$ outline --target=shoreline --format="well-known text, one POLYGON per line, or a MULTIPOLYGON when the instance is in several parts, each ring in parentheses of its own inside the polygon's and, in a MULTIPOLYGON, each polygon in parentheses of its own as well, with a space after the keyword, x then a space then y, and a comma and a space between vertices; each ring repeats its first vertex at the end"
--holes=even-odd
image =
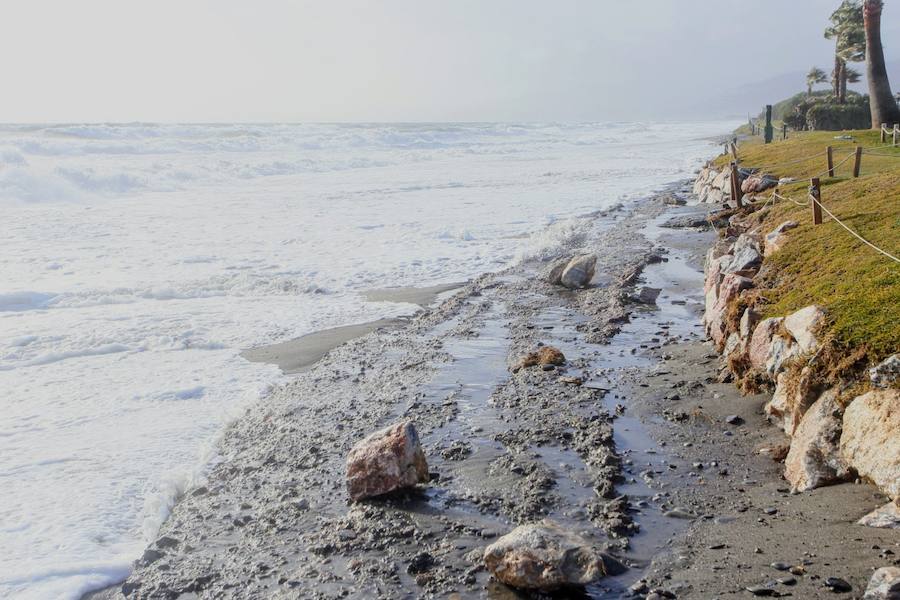
POLYGON ((173 591, 230 595, 237 585, 243 597, 268 597, 275 589, 289 597, 318 598, 387 596, 516 598, 525 597, 492 580, 480 565, 479 550, 515 525, 547 516, 580 532, 606 553, 612 575, 587 588, 588 598, 619 598, 633 590, 658 589, 684 599, 735 594, 783 575, 769 565, 775 561, 802 564, 807 573, 780 589, 799 597, 830 597, 821 580, 838 575, 864 590, 875 551, 897 543, 891 532, 856 527, 854 506, 878 506, 874 487, 863 485, 825 488, 801 497, 788 494, 777 463, 757 452, 761 444, 775 444, 779 430, 764 423, 763 396, 742 397, 732 385, 715 383, 719 362, 702 330, 702 259, 714 238, 710 232, 658 227, 667 216, 705 214, 706 206, 666 207, 661 199, 686 192, 681 183, 606 218, 617 223, 588 244, 598 252, 598 286, 572 293, 544 283, 541 263, 478 277, 441 303, 395 328, 377 329, 343 343, 273 395, 272 402, 252 409, 228 431, 223 442, 232 460, 214 469, 205 485, 186 494, 126 582, 91 598, 121 597, 120 588, 142 598, 164 597, 173 591), (398 418, 415 418, 433 474, 425 490, 347 506, 343 485, 343 457, 355 441, 398 418), (511 363, 540 340, 558 346, 570 361, 561 373, 508 372, 511 363), (644 287, 662 289, 655 308, 630 300, 644 287), (825 544, 813 519, 824 519, 829 536, 849 543, 825 544), (580 387, 561 383, 560 374, 586 380, 580 387), (411 568, 423 552, 429 557, 424 571, 411 568), (737 413, 745 424, 734 427, 724 421, 737 413))
MULTIPOLYGON (((381 319, 315 331, 287 341, 248 349, 241 352, 241 356, 251 362, 261 362, 274 364, 279 367, 284 374, 291 375, 302 373, 310 368, 329 351, 345 343, 374 331, 401 326, 407 319, 402 317, 381 319)), ((423 287, 403 287, 383 288, 364 291, 362 295, 370 302, 387 302, 413 304, 425 309, 450 293, 463 287, 466 283, 452 283, 423 287)))

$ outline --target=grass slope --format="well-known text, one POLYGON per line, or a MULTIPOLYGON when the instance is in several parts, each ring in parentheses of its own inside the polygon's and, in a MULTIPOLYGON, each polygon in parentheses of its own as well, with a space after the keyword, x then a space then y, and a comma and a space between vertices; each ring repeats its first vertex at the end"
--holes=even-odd
MULTIPOLYGON (((825 308, 829 316, 825 337, 840 351, 864 355, 870 361, 877 361, 900 350, 900 265, 863 244, 825 214, 823 225, 812 225, 812 207, 779 201, 763 216, 763 231, 770 231, 788 219, 798 221, 801 225, 791 232, 784 249, 767 258, 759 279, 761 288, 758 308, 766 316, 782 316, 811 304, 817 304, 825 308)), ((900 256, 900 149, 880 144, 878 131, 851 131, 839 135, 851 135, 853 140, 837 140, 835 132, 793 132, 788 140, 765 145, 758 138, 748 139, 738 148, 742 166, 774 166, 766 171, 782 177, 808 178, 826 171, 825 147, 833 145, 835 165, 850 155, 849 160, 837 167, 834 179, 822 174, 822 204, 849 227, 877 246, 896 256, 900 256), (857 144, 888 156, 863 155, 860 179, 852 179, 853 153, 857 144)), ((802 202, 807 198, 808 180, 779 187, 779 193, 802 202)), ((729 157, 717 158, 719 165, 728 163, 729 157)))

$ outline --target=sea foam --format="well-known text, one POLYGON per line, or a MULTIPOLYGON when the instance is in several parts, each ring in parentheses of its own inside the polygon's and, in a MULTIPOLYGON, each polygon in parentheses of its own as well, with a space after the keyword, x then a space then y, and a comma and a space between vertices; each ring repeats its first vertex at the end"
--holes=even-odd
POLYGON ((241 359, 241 349, 289 339, 324 328, 408 314, 412 305, 366 302, 363 290, 393 286, 422 286, 459 281, 525 261, 550 259, 563 250, 578 251, 598 222, 589 215, 689 175, 709 154, 708 136, 731 130, 733 123, 489 124, 395 125, 0 125, 0 207, 5 217, 0 240, 0 478, 0 597, 71 599, 124 578, 182 492, 203 479, 225 425, 284 379, 275 367, 241 359))

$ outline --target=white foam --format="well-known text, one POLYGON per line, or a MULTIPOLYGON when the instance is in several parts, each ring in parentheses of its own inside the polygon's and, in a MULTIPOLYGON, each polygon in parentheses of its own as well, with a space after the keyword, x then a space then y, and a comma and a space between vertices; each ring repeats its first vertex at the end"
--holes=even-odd
POLYGON ((708 136, 729 130, 733 124, 596 124, 362 125, 88 125, 0 127, 0 206, 5 216, 0 243, 0 395, 0 597, 71 598, 122 579, 185 488, 202 479, 224 425, 283 379, 276 367, 244 361, 240 349, 285 340, 319 329, 409 313, 411 305, 365 302, 361 290, 394 286, 422 286, 457 281, 582 244, 594 221, 578 217, 640 195, 693 171, 709 153, 708 136))

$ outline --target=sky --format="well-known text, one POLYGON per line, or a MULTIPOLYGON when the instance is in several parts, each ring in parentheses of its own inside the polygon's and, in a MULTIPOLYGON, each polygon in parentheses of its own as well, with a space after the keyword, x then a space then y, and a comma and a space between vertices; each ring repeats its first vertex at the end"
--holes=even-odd
MULTIPOLYGON (((700 114, 710 98, 741 85, 795 71, 801 74, 814 65, 830 70, 833 45, 821 33, 839 0, 653 0, 622 2, 599 0, 4 0, 4 17, 0 22, 1 65, 0 122, 123 121, 202 122, 261 121, 570 121, 668 119, 700 114)), ((886 0, 883 34, 888 58, 900 58, 900 0, 886 0)))

